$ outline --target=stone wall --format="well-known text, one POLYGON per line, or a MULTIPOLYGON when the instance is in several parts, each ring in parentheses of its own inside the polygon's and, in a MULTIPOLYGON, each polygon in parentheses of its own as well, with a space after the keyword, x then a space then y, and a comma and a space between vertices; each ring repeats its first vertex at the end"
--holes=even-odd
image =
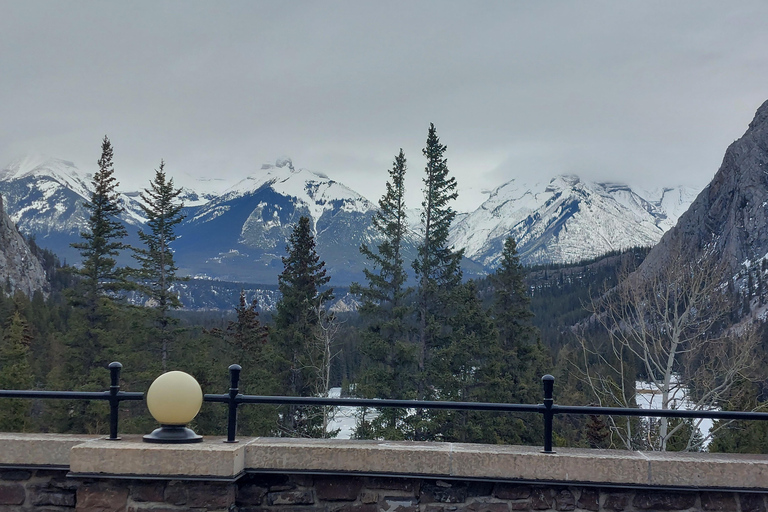
POLYGON ((692 492, 657 490, 622 490, 591 487, 544 485, 526 485, 504 482, 409 478, 389 478, 356 476, 247 474, 233 483, 201 481, 67 478, 67 471, 0 469, 0 512, 40 511, 45 512, 77 511, 82 512, 170 512, 174 511, 221 512, 336 512, 372 512, 376 511, 413 512, 469 511, 476 512, 549 511, 713 511, 766 512, 765 494, 738 492, 692 492))

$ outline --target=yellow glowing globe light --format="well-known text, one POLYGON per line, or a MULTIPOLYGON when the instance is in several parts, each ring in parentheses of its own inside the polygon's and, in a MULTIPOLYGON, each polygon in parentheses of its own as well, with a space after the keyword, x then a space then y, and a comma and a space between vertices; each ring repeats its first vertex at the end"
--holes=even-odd
POLYGON ((196 416, 200 409, 203 401, 203 394, 199 383, 189 374, 179 371, 172 371, 159 376, 151 385, 146 395, 147 405, 151 415, 163 426, 151 434, 143 437, 146 442, 169 443, 185 443, 201 441, 203 438, 184 426, 196 416))

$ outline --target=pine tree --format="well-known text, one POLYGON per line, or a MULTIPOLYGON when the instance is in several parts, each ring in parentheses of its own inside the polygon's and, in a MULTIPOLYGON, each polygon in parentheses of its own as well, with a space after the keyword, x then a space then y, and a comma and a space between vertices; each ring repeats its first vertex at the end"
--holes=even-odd
MULTIPOLYGON (((325 268, 325 262, 320 260, 315 249, 315 241, 311 231, 309 218, 302 216, 291 234, 286 250, 288 254, 282 258, 284 270, 278 278, 279 289, 282 295, 276 309, 275 322, 276 337, 279 341, 281 354, 288 367, 287 389, 290 395, 307 396, 313 392, 312 371, 304 367, 303 361, 307 361, 309 351, 313 349, 316 330, 324 315, 327 302, 333 298, 333 288, 322 289, 331 281, 325 268)), ((319 427, 310 421, 304 412, 293 409, 284 416, 283 428, 291 433, 318 434, 319 427)))
MULTIPOLYGON (((368 325, 362 334, 361 351, 364 358, 356 389, 357 393, 365 397, 399 399, 415 398, 414 382, 415 356, 406 319, 411 307, 406 302, 407 291, 405 287, 406 275, 403 265, 403 247, 406 228, 405 192, 404 179, 407 166, 404 153, 401 148, 390 171, 385 194, 379 201, 379 209, 371 221, 382 241, 373 249, 364 243, 359 249, 372 265, 373 270, 364 269, 368 286, 353 285, 351 291, 360 295, 363 302, 358 312, 368 325)), ((363 418, 357 429, 357 437, 403 438, 407 436, 402 430, 406 411, 387 408, 380 411, 375 419, 369 424, 363 418)))
POLYGON ((418 355, 418 364, 421 377, 418 381, 418 398, 426 398, 428 384, 425 379, 431 351, 444 342, 446 321, 450 314, 450 293, 461 281, 462 275, 460 265, 464 250, 454 251, 447 243, 450 226, 456 214, 449 203, 457 198, 455 177, 448 177, 447 160, 443 157, 447 147, 439 142, 434 125, 430 124, 426 147, 422 151, 428 162, 425 169, 423 210, 421 216, 423 237, 413 266, 418 281, 417 300, 419 326, 418 355))
POLYGON ((140 231, 139 236, 144 244, 144 248, 134 248, 134 257, 141 266, 132 272, 139 282, 139 290, 150 299, 157 314, 157 323, 161 345, 162 370, 166 372, 169 345, 171 338, 168 325, 172 324, 167 312, 172 308, 179 308, 181 304, 177 296, 172 290, 174 284, 179 280, 176 276, 177 269, 170 245, 176 238, 174 228, 185 218, 182 213, 183 203, 175 201, 183 190, 174 188, 173 179, 167 179, 164 169, 165 162, 161 160, 160 167, 155 172, 155 177, 150 183, 150 188, 143 191, 141 196, 145 204, 140 205, 147 219, 148 232, 140 231))
POLYGON ((71 244, 73 248, 78 249, 83 259, 82 266, 77 272, 82 278, 83 291, 82 302, 89 313, 89 321, 92 325, 96 323, 98 300, 108 293, 122 289, 124 285, 124 277, 121 271, 116 268, 116 257, 126 245, 120 240, 127 235, 126 229, 118 219, 119 214, 123 212, 116 189, 119 184, 114 177, 113 158, 113 148, 106 135, 102 142, 102 154, 98 162, 99 170, 95 173, 92 183, 94 190, 89 201, 82 204, 90 214, 87 224, 87 230, 81 232, 82 242, 71 244))

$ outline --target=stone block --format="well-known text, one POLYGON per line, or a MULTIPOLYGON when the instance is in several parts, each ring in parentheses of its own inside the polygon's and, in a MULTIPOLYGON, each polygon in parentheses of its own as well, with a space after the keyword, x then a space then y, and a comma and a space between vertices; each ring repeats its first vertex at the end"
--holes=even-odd
POLYGON ((683 510, 691 508, 695 505, 697 496, 695 493, 679 492, 638 491, 632 501, 633 506, 641 510, 668 511, 683 510))
POLYGON ((179 506, 186 505, 188 500, 188 486, 185 482, 179 481, 169 481, 165 487, 162 501, 166 503, 179 506))
POLYGON ((546 488, 534 487, 531 491, 530 503, 532 510, 547 510, 553 508, 554 504, 553 490, 546 488))
POLYGON ((125 436, 119 443, 102 440, 96 440, 74 446, 71 450, 70 459, 71 471, 75 474, 127 475, 173 477, 177 476, 214 477, 233 477, 240 474, 244 470, 245 448, 244 444, 226 444, 215 438, 205 438, 202 443, 184 444, 159 444, 143 443, 141 436, 125 436))
POLYGON ((51 506, 74 507, 76 502, 76 490, 69 490, 34 487, 32 490, 31 497, 32 504, 36 506, 51 506))
POLYGON ((211 509, 228 509, 235 504, 236 488, 235 484, 223 483, 212 483, 188 482, 188 498, 187 505, 191 507, 211 509))
POLYGON ((305 505, 314 504, 314 497, 312 491, 281 491, 279 492, 269 492, 267 495, 269 505, 305 505))
POLYGON ((428 503, 465 503, 467 496, 467 488, 466 484, 460 483, 453 483, 449 484, 443 482, 443 486, 439 483, 422 483, 419 502, 423 504, 428 503))
POLYGON ((557 511, 571 511, 575 510, 576 506, 576 501, 574 496, 569 490, 565 489, 560 489, 555 496, 555 507, 557 511))
POLYGON ((342 505, 335 506, 328 509, 331 512, 377 512, 378 508, 375 504, 344 504, 342 505))
POLYGON ((141 504, 137 505, 132 505, 127 508, 127 512, 179 512, 179 509, 173 507, 165 506, 158 506, 154 504, 141 504))
POLYGON ((480 477, 487 478, 552 481, 566 483, 621 483, 646 485, 648 478, 648 461, 641 455, 635 452, 612 450, 563 449, 554 454, 543 454, 538 447, 499 445, 484 445, 452 443, 451 476, 455 478, 465 477, 474 478, 480 477))
POLYGON ((411 493, 415 492, 416 488, 418 487, 418 483, 411 479, 395 478, 372 477, 367 479, 366 488, 386 490, 396 490, 411 493))
POLYGON ((600 493, 595 489, 586 488, 582 489, 578 500, 577 501, 577 508, 595 512, 599 510, 599 501, 600 493))
POLYGON ((129 490, 127 485, 123 486, 116 484, 108 484, 90 483, 82 485, 78 488, 76 496, 76 510, 79 512, 122 512, 126 510, 128 494, 129 490))
POLYGON ((766 512, 766 506, 764 500, 763 494, 753 494, 741 493, 739 496, 740 507, 742 512, 766 512))
POLYGON ((764 488, 768 477, 768 460, 764 455, 722 454, 716 453, 706 454, 677 452, 644 452, 644 456, 649 460, 649 485, 732 488, 764 488))
POLYGON ((415 498, 400 496, 385 496, 379 504, 379 509, 383 512, 418 512, 419 510, 418 502, 415 498))
POLYGON ((58 434, 33 434, 11 433, 0 433, 0 465, 51 466, 60 466, 65 469, 70 463, 70 451, 72 447, 97 438, 93 436, 58 434))
POLYGON ((372 490, 365 489, 360 496, 360 501, 365 504, 370 504, 377 503, 379 498, 379 493, 372 490))
POLYGON ((522 501, 515 501, 509 502, 510 510, 515 511, 532 511, 530 504, 528 500, 524 500, 522 501))
POLYGON ((405 474, 426 474, 438 476, 450 476, 452 465, 452 443, 359 441, 322 439, 257 438, 246 445, 246 467, 251 469, 292 470, 315 472, 355 472, 405 474))
POLYGON ((32 475, 31 471, 21 470, 2 470, 0 473, 0 480, 11 481, 22 481, 30 479, 32 475))
POLYGON ((237 504, 241 506, 249 506, 260 505, 262 504, 267 493, 267 487, 252 483, 247 483, 242 485, 237 489, 236 498, 237 504))
POLYGON ((711 511, 726 512, 737 510, 736 498, 733 493, 717 492, 703 492, 700 496, 702 509, 711 511))
POLYGON ((25 502, 26 494, 24 487, 19 484, 13 484, 9 485, 0 485, 0 505, 21 505, 25 502))
POLYGON ((146 481, 142 482, 136 482, 131 485, 130 490, 130 495, 133 501, 140 502, 163 502, 166 483, 161 481, 157 482, 153 481, 146 481))
POLYGON ((356 501, 361 490, 363 482, 360 478, 350 477, 316 477, 314 483, 317 499, 325 501, 356 501))
POLYGON ((483 497, 492 496, 495 484, 490 482, 484 482, 472 481, 467 484, 467 498, 476 497, 483 497))
POLYGON ((510 500, 526 499, 530 497, 531 493, 531 486, 525 485, 519 485, 500 483, 494 488, 493 494, 496 498, 510 500))
POLYGON ((631 495, 627 493, 611 493, 607 495, 603 504, 603 509, 611 511, 623 511, 628 509, 630 505, 631 495))
POLYGON ((510 508, 507 503, 502 503, 496 502, 492 503, 480 502, 475 502, 466 506, 465 510, 468 512, 509 512, 510 508))

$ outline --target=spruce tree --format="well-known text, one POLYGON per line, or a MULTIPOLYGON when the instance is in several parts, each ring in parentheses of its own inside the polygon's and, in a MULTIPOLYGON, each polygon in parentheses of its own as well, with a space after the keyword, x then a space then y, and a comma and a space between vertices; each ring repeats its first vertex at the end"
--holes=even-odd
POLYGON ((461 283, 462 275, 460 265, 464 250, 455 251, 447 245, 450 226, 456 215, 450 203, 458 197, 456 179, 448 175, 447 159, 443 156, 447 147, 440 143, 434 124, 430 124, 426 146, 422 151, 427 160, 424 179, 424 199, 422 203, 422 240, 418 248, 418 254, 413 264, 418 282, 417 297, 418 319, 418 365, 421 376, 418 380, 418 398, 426 398, 428 385, 425 376, 432 350, 446 342, 447 320, 450 315, 450 295, 453 289, 461 283))
POLYGON ((99 299, 107 294, 125 288, 124 274, 116 266, 116 258, 125 245, 121 240, 127 235, 126 229, 118 218, 123 209, 119 202, 119 196, 116 190, 119 184, 114 176, 113 159, 113 148, 106 135, 102 142, 102 153, 98 163, 99 169, 95 174, 92 181, 93 190, 90 200, 82 204, 89 213, 86 230, 81 232, 82 242, 71 244, 73 248, 78 249, 83 259, 81 268, 76 271, 82 278, 81 283, 83 287, 82 303, 89 312, 89 322, 95 325, 99 299))
MULTIPOLYGON (((214 329, 209 331, 213 336, 226 342, 229 361, 242 365, 240 388, 244 394, 275 395, 281 392, 275 372, 276 358, 273 346, 270 342, 270 329, 259 320, 258 302, 255 298, 248 305, 245 292, 241 290, 239 304, 235 307, 236 319, 230 322, 225 329, 214 329)), ((278 422, 277 409, 270 405, 259 405, 240 409, 238 421, 238 429, 241 435, 275 435, 278 422)))
MULTIPOLYGON (((479 299, 475 283, 470 281, 456 286, 451 293, 451 303, 452 315, 445 321, 450 333, 447 341, 435 349, 428 371, 431 385, 439 390, 441 400, 472 402, 486 402, 493 382, 489 374, 493 369, 497 335, 488 312, 479 299)), ((429 438, 462 442, 495 442, 488 413, 473 411, 437 411, 430 414, 429 421, 425 423, 429 438)))
MULTIPOLYGON (((33 384, 33 378, 29 360, 29 348, 32 337, 28 323, 17 310, 12 316, 4 334, 0 339, 0 389, 30 389, 33 384)), ((30 401, 6 399, 0 402, 0 431, 23 432, 29 423, 29 413, 32 405, 30 401)))
MULTIPOLYGON (((415 398, 415 352, 409 338, 409 327, 405 319, 410 311, 410 305, 406 303, 407 290, 405 286, 406 274, 403 265, 403 248, 406 229, 405 191, 404 180, 407 166, 404 153, 401 148, 390 171, 385 194, 379 201, 379 208, 371 221, 381 240, 374 250, 365 243, 359 249, 372 265, 372 269, 364 269, 367 286, 353 285, 352 292, 360 295, 363 302, 358 312, 367 325, 362 335, 361 352, 364 356, 361 373, 355 391, 364 397, 399 399, 415 398)), ((362 419, 355 434, 359 437, 381 437, 389 439, 407 437, 403 420, 408 415, 402 410, 387 408, 380 411, 375 419, 369 423, 362 419)))
MULTIPOLYGON (((302 216, 291 234, 286 250, 287 256, 282 258, 284 269, 278 278, 278 282, 281 298, 276 307, 275 324, 276 336, 281 354, 288 368, 287 387, 289 394, 299 396, 307 396, 313 392, 312 382, 313 372, 302 363, 308 358, 315 359, 307 353, 313 349, 316 330, 324 315, 327 302, 333 298, 333 288, 322 289, 331 281, 325 268, 325 262, 320 260, 316 252, 316 246, 308 217, 302 216)), ((283 415, 284 420, 283 427, 288 433, 317 434, 317 424, 313 423, 305 412, 292 408, 288 414, 283 415)))
MULTIPOLYGON (((494 290, 492 313, 498 337, 494 344, 484 380, 489 384, 482 400, 487 401, 511 403, 537 403, 540 399, 541 390, 540 377, 550 370, 551 362, 546 350, 540 342, 538 331, 532 324, 533 314, 530 309, 530 300, 524 280, 524 270, 520 262, 514 239, 510 237, 505 242, 500 264, 495 273, 489 277, 494 290)), ((523 444, 540 442, 539 418, 511 415, 497 418, 492 427, 496 442, 523 444)))
POLYGON ((174 188, 173 179, 167 179, 164 169, 165 162, 161 160, 160 166, 155 172, 155 177, 150 183, 150 188, 144 190, 141 195, 144 203, 140 205, 147 219, 148 232, 141 230, 139 236, 145 248, 134 248, 134 257, 141 266, 131 272, 138 280, 138 288, 150 301, 157 314, 156 322, 161 343, 161 353, 162 369, 166 372, 169 346, 171 335, 169 328, 171 321, 167 312, 172 308, 179 308, 181 304, 176 293, 172 291, 173 285, 179 280, 176 275, 177 268, 175 264, 171 243, 176 239, 174 228, 185 218, 182 213, 183 203, 176 200, 183 190, 174 188))
POLYGON ((89 215, 86 228, 81 234, 82 242, 72 244, 82 255, 82 266, 75 271, 80 277, 70 295, 71 302, 77 309, 63 340, 69 348, 66 357, 67 368, 61 374, 64 380, 62 384, 71 389, 94 389, 102 386, 106 379, 103 375, 103 368, 118 355, 117 338, 112 331, 120 313, 114 294, 127 287, 124 269, 117 267, 116 258, 125 246, 122 240, 128 233, 118 217, 123 212, 116 189, 119 184, 114 176, 113 159, 113 149, 110 140, 105 136, 102 142, 102 152, 98 164, 99 168, 92 180, 93 191, 90 199, 83 204, 89 215))

